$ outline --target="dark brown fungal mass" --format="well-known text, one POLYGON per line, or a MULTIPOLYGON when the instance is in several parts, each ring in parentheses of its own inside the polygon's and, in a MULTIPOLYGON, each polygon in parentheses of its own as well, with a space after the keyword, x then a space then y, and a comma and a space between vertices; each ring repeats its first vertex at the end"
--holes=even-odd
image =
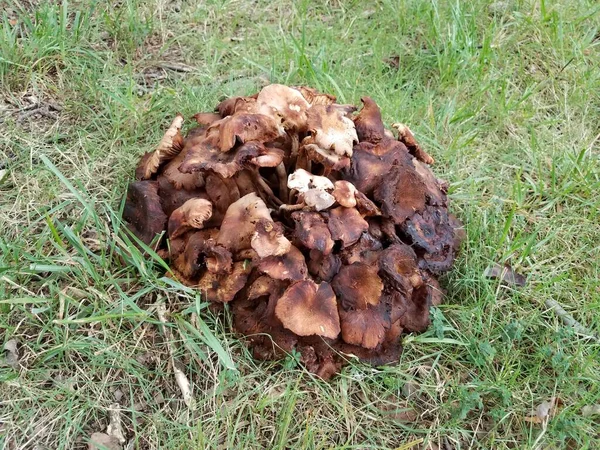
POLYGON ((373 98, 362 97, 362 109, 336 103, 336 97, 309 88, 269 85, 254 96, 225 98, 213 112, 197 113, 187 126, 181 115, 177 115, 154 151, 144 154, 136 171, 136 180, 128 188, 123 217, 131 231, 145 244, 151 244, 170 265, 170 276, 195 289, 209 302, 230 304, 235 330, 245 339, 257 359, 281 359, 294 350, 307 369, 326 379, 338 372, 351 354, 373 365, 389 364, 399 359, 402 333, 423 331, 429 326, 429 309, 443 300, 437 277, 451 268, 463 235, 459 221, 448 211, 447 184, 435 177, 428 164, 434 163, 405 124, 394 124, 397 137, 385 127, 380 109, 373 98))

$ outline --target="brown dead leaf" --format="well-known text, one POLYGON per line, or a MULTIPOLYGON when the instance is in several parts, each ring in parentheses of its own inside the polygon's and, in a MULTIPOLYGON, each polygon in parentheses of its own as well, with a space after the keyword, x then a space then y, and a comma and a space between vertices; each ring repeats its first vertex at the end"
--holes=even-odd
POLYGON ((549 401, 545 401, 538 405, 535 410, 531 415, 524 418, 525 421, 527 422, 539 424, 546 423, 550 419, 555 416, 559 408, 563 405, 561 398, 552 397, 549 401))
POLYGON ((88 450, 121 450, 122 448, 117 438, 108 434, 99 432, 96 432, 91 435, 90 440, 88 444, 88 450))
POLYGON ((484 272, 484 277, 492 279, 499 279, 507 285, 512 286, 524 287, 526 284, 526 277, 514 271, 510 266, 506 265, 502 266, 498 264, 493 265, 488 267, 484 272))

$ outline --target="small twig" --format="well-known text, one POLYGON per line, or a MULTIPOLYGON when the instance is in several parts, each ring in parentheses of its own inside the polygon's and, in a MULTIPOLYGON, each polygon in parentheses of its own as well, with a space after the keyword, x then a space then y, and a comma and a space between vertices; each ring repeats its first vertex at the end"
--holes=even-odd
POLYGON ((158 67, 169 70, 177 72, 191 72, 195 69, 194 68, 185 64, 181 63, 173 62, 162 62, 158 64, 158 67))
POLYGON ((300 210, 304 208, 306 206, 304 202, 302 202, 298 204, 284 204, 279 206, 280 211, 286 211, 290 212, 300 210))
POLYGON ((598 337, 591 332, 574 318, 574 317, 565 310, 562 307, 559 303, 551 299, 545 301, 546 307, 553 310, 557 316, 561 319, 564 324, 571 327, 578 333, 586 337, 591 338, 597 341, 599 340, 598 337))
POLYGON ((162 303, 157 306, 157 312, 159 320, 160 320, 167 345, 176 381, 182 393, 185 404, 189 407, 192 405, 193 398, 191 392, 190 383, 187 377, 181 367, 181 364, 174 358, 175 352, 174 346, 172 342, 172 335, 166 324, 167 324, 166 313, 166 306, 162 303))

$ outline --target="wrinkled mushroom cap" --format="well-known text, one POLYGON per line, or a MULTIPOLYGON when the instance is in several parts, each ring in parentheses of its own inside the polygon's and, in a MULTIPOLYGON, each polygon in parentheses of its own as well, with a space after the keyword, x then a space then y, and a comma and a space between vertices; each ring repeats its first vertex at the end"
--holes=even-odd
POLYGON ((212 215, 212 203, 206 199, 200 198, 195 198, 186 201, 182 206, 173 211, 169 219, 168 226, 168 233, 170 238, 173 239, 190 228, 202 229, 205 223, 212 215))
POLYGON ((299 336, 306 336, 317 335, 334 339, 340 334, 340 324, 335 295, 330 285, 324 282, 319 285, 309 280, 295 282, 287 289, 277 303, 275 310, 275 314, 285 327, 299 336))
POLYGON ((270 256, 281 256, 290 251, 291 243, 284 235, 283 231, 283 227, 280 223, 276 223, 269 219, 262 218, 257 221, 254 234, 251 239, 251 245, 261 259, 270 256))
POLYGON ((369 305, 375 306, 379 304, 380 297, 383 290, 383 282, 377 273, 378 271, 376 266, 371 266, 358 262, 347 266, 343 266, 335 277, 332 283, 333 288, 340 300, 340 304, 345 310, 354 309, 365 309, 369 305))
POLYGON ((349 344, 356 345, 368 349, 373 349, 379 346, 385 340, 386 330, 390 324, 381 308, 369 306, 364 309, 346 311, 342 309, 339 310, 342 339, 349 344))
POLYGON ((181 134, 181 130, 184 120, 182 114, 177 114, 161 140, 155 151, 148 157, 142 160, 141 164, 136 171, 139 172, 141 179, 148 179, 157 172, 158 168, 165 162, 170 160, 180 153, 183 148, 183 138, 181 134))
POLYGON ((263 88, 258 95, 256 100, 259 113, 279 118, 285 130, 302 131, 306 129, 307 115, 307 111, 310 106, 300 92, 287 86, 279 84, 271 84, 263 88))
POLYGON ((357 134, 360 141, 376 143, 386 138, 384 125, 382 119, 380 110, 374 100, 369 97, 362 97, 361 100, 363 107, 359 114, 354 119, 357 134))
POLYGON ((292 218, 295 223, 294 237, 304 246, 309 249, 315 249, 326 255, 332 252, 334 244, 331 233, 324 219, 319 213, 313 212, 307 212, 301 211, 292 213, 292 218))
POLYGON ((297 247, 292 245, 287 253, 280 256, 271 256, 261 259, 258 264, 258 269, 259 271, 268 275, 272 278, 279 280, 288 280, 297 281, 306 279, 308 270, 304 256, 297 247))
POLYGON ((341 240, 344 248, 354 244, 358 241, 362 233, 369 229, 369 225, 355 208, 346 208, 341 206, 328 211, 328 226, 333 240, 341 240))
POLYGON ((354 143, 358 143, 358 138, 353 121, 346 116, 341 110, 332 105, 313 105, 308 111, 308 127, 310 136, 302 142, 306 144, 315 144, 321 149, 326 152, 341 156, 352 156, 354 143))
POLYGON ((254 192, 246 195, 230 205, 222 222, 218 238, 218 243, 227 248, 234 253, 242 250, 251 248, 251 240, 253 235, 256 230, 256 223, 261 219, 272 221, 268 208, 262 199, 258 197, 254 192))
POLYGON ((296 190, 300 192, 305 192, 311 189, 318 189, 324 191, 330 192, 334 190, 334 183, 326 177, 314 175, 303 169, 298 169, 288 176, 288 188, 296 190))

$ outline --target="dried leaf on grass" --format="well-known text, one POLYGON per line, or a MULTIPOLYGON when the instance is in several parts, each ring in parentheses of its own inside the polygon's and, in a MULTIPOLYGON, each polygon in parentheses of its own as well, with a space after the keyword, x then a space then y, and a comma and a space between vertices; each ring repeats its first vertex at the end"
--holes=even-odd
POLYGON ((545 423, 551 418, 555 416, 563 403, 561 399, 556 397, 552 397, 549 401, 545 401, 539 404, 531 415, 524 418, 525 421, 532 423, 540 424, 545 423))
POLYGON ((6 355, 2 358, 0 358, 0 366, 9 366, 16 369, 19 367, 19 358, 17 346, 17 342, 15 339, 11 339, 4 344, 3 349, 6 355))
POLYGON ((600 404, 596 404, 594 405, 589 405, 582 408, 581 412, 584 417, 589 417, 595 415, 600 415, 600 404))
POLYGON ((524 287, 526 284, 526 277, 514 271, 510 266, 506 265, 502 266, 498 264, 493 265, 488 267, 484 272, 484 277, 494 279, 499 279, 507 285, 512 286, 524 287))
POLYGON ((120 414, 120 409, 119 404, 115 403, 110 405, 108 410, 109 418, 109 424, 106 433, 100 432, 96 432, 91 435, 88 445, 88 450, 121 450, 123 445, 126 441, 123 431, 120 414))

